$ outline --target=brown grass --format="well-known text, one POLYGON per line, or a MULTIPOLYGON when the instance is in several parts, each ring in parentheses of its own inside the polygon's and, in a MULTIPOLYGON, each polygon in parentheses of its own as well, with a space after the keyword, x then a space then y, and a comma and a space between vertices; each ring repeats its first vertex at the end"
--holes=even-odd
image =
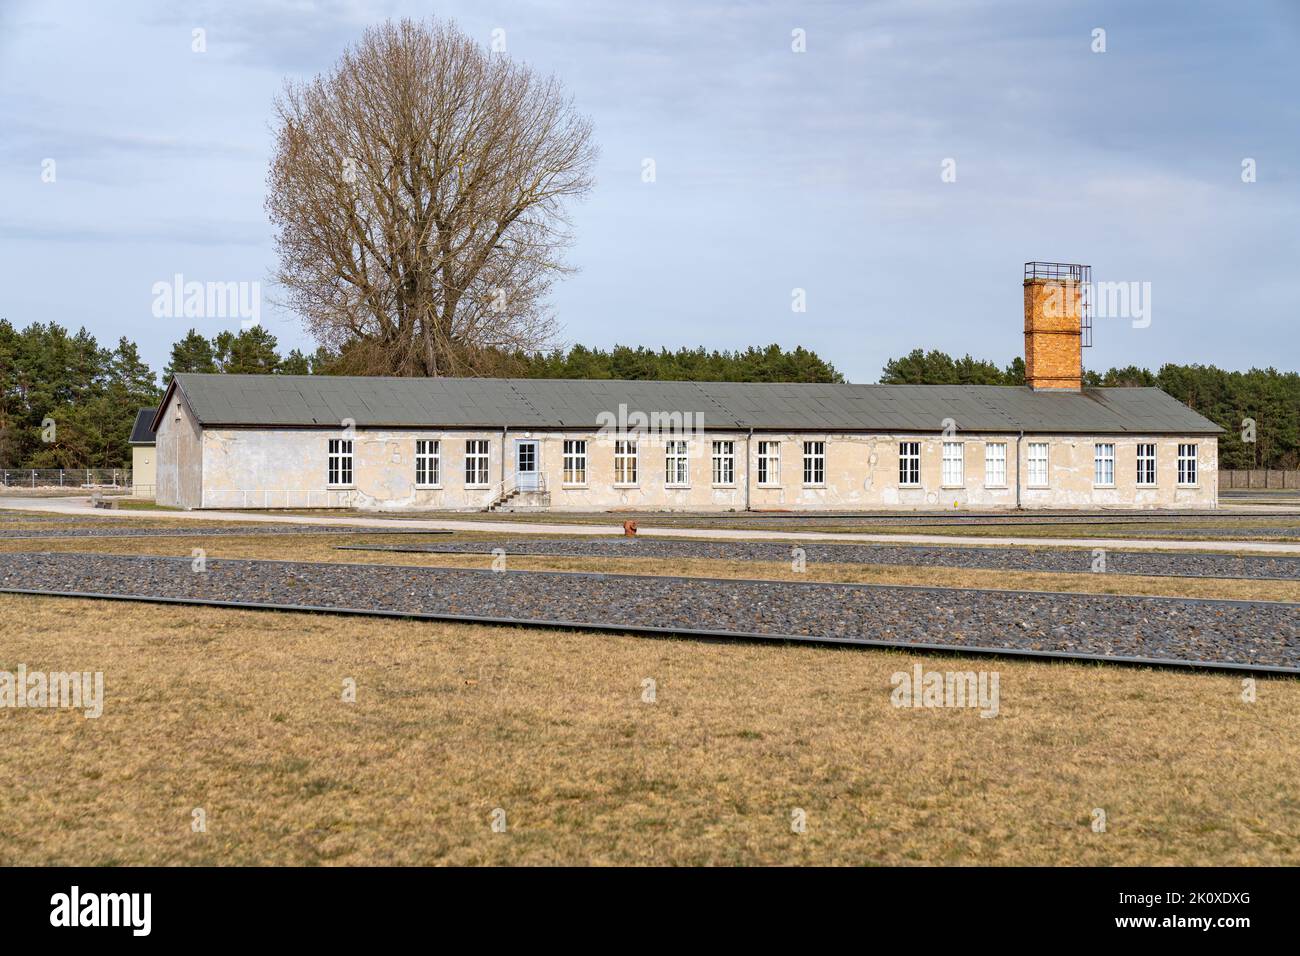
MULTIPOLYGON (((1191 529, 1205 532, 1197 537, 1212 540, 1233 529, 1266 528, 1293 526, 1298 521, 1277 515, 1253 514, 1249 517, 1226 517, 1216 513, 1166 521, 1089 523, 1085 520, 1055 524, 1014 523, 1021 517, 1032 517, 1034 513, 1006 513, 1007 524, 939 524, 875 521, 871 515, 849 515, 831 518, 797 514, 770 514, 764 517, 741 513, 704 515, 678 513, 644 514, 633 513, 545 512, 498 513, 419 512, 363 513, 345 509, 274 509, 270 510, 226 509, 254 515, 297 515, 340 518, 369 518, 451 520, 471 520, 497 523, 502 526, 544 523, 620 527, 625 518, 636 519, 643 528, 699 528, 838 533, 903 534, 931 534, 945 536, 1059 538, 1123 537, 1140 539, 1166 530, 1191 529)), ((915 516, 927 521, 942 520, 947 512, 920 512, 915 516)), ((1296 540, 1290 537, 1275 536, 1266 540, 1296 540)))
POLYGON ((65 711, 0 710, 0 864, 773 864, 1295 864, 1300 862, 1300 780, 1288 770, 1300 761, 1300 681, 1261 678, 1256 703, 1243 703, 1239 676, 1012 660, 990 661, 806 646, 703 642, 506 628, 0 596, 6 628, 0 668, 104 671, 107 701, 98 721, 65 711), (935 670, 997 669, 1001 676, 1001 715, 983 720, 972 710, 904 710, 890 706, 890 675, 918 661, 935 670), (207 811, 208 832, 191 832, 191 810, 207 811), (641 702, 643 679, 657 681, 657 704, 641 702), (509 832, 492 833, 490 814, 504 808, 509 832), (790 831, 795 807, 807 811, 807 832, 790 831), (356 703, 340 700, 344 678, 357 681, 356 703), (1096 807, 1108 813, 1106 833, 1089 828, 1096 807))

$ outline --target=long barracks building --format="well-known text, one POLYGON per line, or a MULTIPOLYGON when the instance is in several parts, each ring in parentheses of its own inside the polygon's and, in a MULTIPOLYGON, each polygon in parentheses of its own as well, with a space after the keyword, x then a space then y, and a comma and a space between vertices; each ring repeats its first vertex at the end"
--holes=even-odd
POLYGON ((1026 386, 787 384, 177 374, 155 417, 158 504, 188 508, 339 508, 471 511, 495 508, 566 511, 654 511, 939 509, 1212 508, 1217 506, 1217 438, 1221 428, 1156 388, 1082 389, 1081 350, 1090 332, 1086 267, 1030 262, 1025 279, 1026 386))

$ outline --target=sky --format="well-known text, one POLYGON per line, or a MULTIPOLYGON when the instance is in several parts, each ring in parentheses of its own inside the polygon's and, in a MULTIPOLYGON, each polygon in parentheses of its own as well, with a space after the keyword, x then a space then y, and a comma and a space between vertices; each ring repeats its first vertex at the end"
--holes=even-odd
POLYGON ((272 99, 285 81, 325 73, 367 25, 391 18, 447 17, 486 46, 503 30, 507 54, 559 78, 592 125, 600 153, 594 190, 571 208, 576 238, 567 259, 579 271, 559 281, 550 298, 565 344, 735 348, 771 343, 815 349, 854 382, 875 382, 885 361, 918 347, 1008 362, 1023 352, 1022 264, 1037 259, 1091 264, 1094 279, 1133 290, 1128 311, 1097 317, 1088 368, 1199 362, 1229 368, 1300 368, 1300 1, 1054 2, 1046 0, 861 0, 854 2, 390 2, 355 0, 77 2, 0 0, 0 316, 19 326, 48 321, 88 330, 106 345, 128 336, 157 372, 190 326, 211 337, 241 318, 157 315, 157 282, 261 283, 259 320, 288 348, 315 348, 296 315, 274 306, 275 237, 262 207, 272 139, 272 99))

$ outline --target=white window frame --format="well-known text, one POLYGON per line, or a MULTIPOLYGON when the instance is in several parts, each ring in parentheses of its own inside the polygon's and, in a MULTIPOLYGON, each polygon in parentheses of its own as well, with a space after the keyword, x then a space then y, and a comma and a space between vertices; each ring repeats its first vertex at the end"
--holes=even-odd
POLYGON ((985 447, 985 479, 984 483, 986 488, 1004 488, 1008 486, 1007 456, 1008 444, 1004 442, 986 442, 985 447))
POLYGON ((690 482, 689 443, 684 439, 666 439, 665 444, 665 487, 674 488, 690 488, 690 482))
POLYGON ((629 438, 614 439, 614 487, 634 487, 638 485, 639 473, 639 446, 637 440, 629 438))
POLYGON ((1178 452, 1177 483, 1179 487, 1189 488, 1198 486, 1199 471, 1198 462, 1198 443, 1178 443, 1178 452))
POLYGON ((1115 443, 1098 442, 1094 444, 1094 488, 1115 488, 1115 443))
POLYGON ((588 447, 586 439, 564 439, 562 446, 562 485, 570 487, 586 487, 588 483, 588 447))
POLYGON ((465 454, 464 475, 466 488, 485 488, 490 487, 490 439, 467 439, 465 446, 465 454), (482 481, 476 480, 481 477, 482 481), (481 473, 479 468, 481 463, 481 473))
POLYGON ((1050 442, 1029 442, 1027 452, 1027 488, 1050 488, 1050 442))
POLYGON ((1156 443, 1136 443, 1136 470, 1135 475, 1137 487, 1142 488, 1156 487, 1158 483, 1157 448, 1156 443))
POLYGON ((758 444, 757 467, 757 482, 760 487, 780 486, 781 442, 773 440, 760 440, 758 444))
POLYGON ((964 442, 952 442, 944 441, 942 448, 941 475, 941 486, 945 488, 965 488, 964 463, 965 459, 964 442))
POLYGON ((736 483, 735 454, 735 440, 715 440, 712 444, 712 484, 716 487, 734 487, 736 483))
POLYGON ((416 439, 414 459, 415 471, 415 487, 419 489, 432 489, 441 487, 440 446, 440 441, 436 439, 416 439), (425 480, 421 481, 422 473, 425 480))
POLYGON ((354 453, 353 439, 330 438, 327 445, 327 488, 355 488, 354 453))
POLYGON ((900 441, 899 446, 899 465, 898 482, 900 487, 921 487, 921 443, 917 441, 900 441), (907 463, 911 463, 913 467, 909 468, 907 463))
POLYGON ((822 440, 803 441, 803 487, 825 487, 826 483, 825 475, 826 463, 826 442, 822 440))

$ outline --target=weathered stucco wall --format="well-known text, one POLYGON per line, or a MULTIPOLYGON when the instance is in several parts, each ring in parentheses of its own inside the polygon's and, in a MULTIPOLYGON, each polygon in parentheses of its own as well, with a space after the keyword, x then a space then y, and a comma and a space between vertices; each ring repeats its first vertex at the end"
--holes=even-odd
POLYGON ((345 507, 400 510, 479 510, 487 505, 501 480, 501 431, 430 432, 357 430, 353 435, 353 481, 351 486, 328 486, 327 466, 329 440, 347 437, 339 428, 325 429, 206 429, 203 438, 204 471, 203 508, 276 508, 345 507), (431 488, 415 487, 415 442, 417 438, 441 441, 440 484, 431 488), (465 442, 471 439, 489 441, 489 487, 468 487, 465 482, 465 442))
MULTIPOLYGON (((689 481, 679 488, 667 484, 663 441, 639 440, 636 484, 616 485, 614 441, 588 432, 376 431, 362 429, 353 434, 354 480, 352 487, 327 487, 328 440, 344 436, 339 429, 207 429, 202 435, 202 507, 350 507, 392 510, 478 510, 490 503, 503 478, 514 480, 516 441, 537 440, 544 485, 554 511, 657 510, 709 511, 745 509, 747 480, 750 508, 762 510, 1015 508, 1016 504, 1016 436, 959 434, 947 439, 964 445, 964 481, 960 487, 942 486, 943 438, 933 435, 844 435, 712 433, 693 437, 688 444, 689 481), (414 459, 416 438, 440 440, 440 481, 436 488, 416 488, 414 459), (466 487, 465 444, 468 439, 489 442, 489 487, 466 487), (564 440, 587 440, 587 475, 584 483, 565 483, 562 469, 564 440), (803 482, 803 441, 825 441, 825 483, 811 487, 803 482), (899 453, 902 440, 921 443, 920 486, 899 487, 899 453), (735 454, 734 483, 713 484, 712 442, 733 441, 735 454), (780 442, 779 481, 757 484, 759 440, 780 442), (985 445, 1006 443, 1007 483, 990 488, 985 471, 985 445)), ((1217 440, 1210 438, 1084 436, 1047 438, 1026 436, 1020 443, 1021 505, 1028 508, 1155 507, 1209 508, 1217 506, 1217 440), (1177 448, 1180 441, 1198 445, 1198 484, 1192 488, 1176 487, 1177 448), (1115 444, 1115 487, 1094 487, 1094 446, 1098 441, 1115 444), (1049 487, 1030 488, 1028 458, 1030 441, 1049 442, 1049 487), (1157 482, 1154 488, 1137 487, 1136 446, 1140 440, 1157 445, 1157 482)), ((163 493, 163 432, 159 430, 160 500, 163 493)))
POLYGON ((779 488, 754 488, 750 495, 752 508, 884 508, 905 510, 970 508, 991 509, 1016 507, 1018 475, 1022 508, 1164 507, 1217 508, 1217 440, 1213 438, 1146 438, 1157 446, 1157 483, 1151 488, 1137 486, 1137 439, 1108 436, 1047 437, 1027 436, 1018 443, 1015 435, 957 434, 946 440, 962 444, 963 482, 957 486, 943 484, 943 437, 895 434, 875 436, 827 435, 827 487, 810 489, 802 483, 802 444, 810 435, 782 436, 782 480, 779 488), (1176 487, 1177 448, 1180 442, 1197 444, 1198 481, 1195 487, 1176 487), (1115 486, 1098 488, 1094 483, 1095 444, 1101 442, 1115 445, 1115 486), (920 445, 920 484, 914 488, 900 484, 899 475, 901 443, 916 442, 920 445), (1029 445, 1045 441, 1049 447, 1049 481, 1046 488, 1030 487, 1029 445), (986 448, 990 444, 1006 444, 1006 481, 994 482, 986 472, 986 448))
POLYGON ((203 432, 178 390, 173 393, 165 409, 156 434, 156 502, 161 505, 186 508, 202 507, 201 497, 203 457, 202 450, 203 432))

